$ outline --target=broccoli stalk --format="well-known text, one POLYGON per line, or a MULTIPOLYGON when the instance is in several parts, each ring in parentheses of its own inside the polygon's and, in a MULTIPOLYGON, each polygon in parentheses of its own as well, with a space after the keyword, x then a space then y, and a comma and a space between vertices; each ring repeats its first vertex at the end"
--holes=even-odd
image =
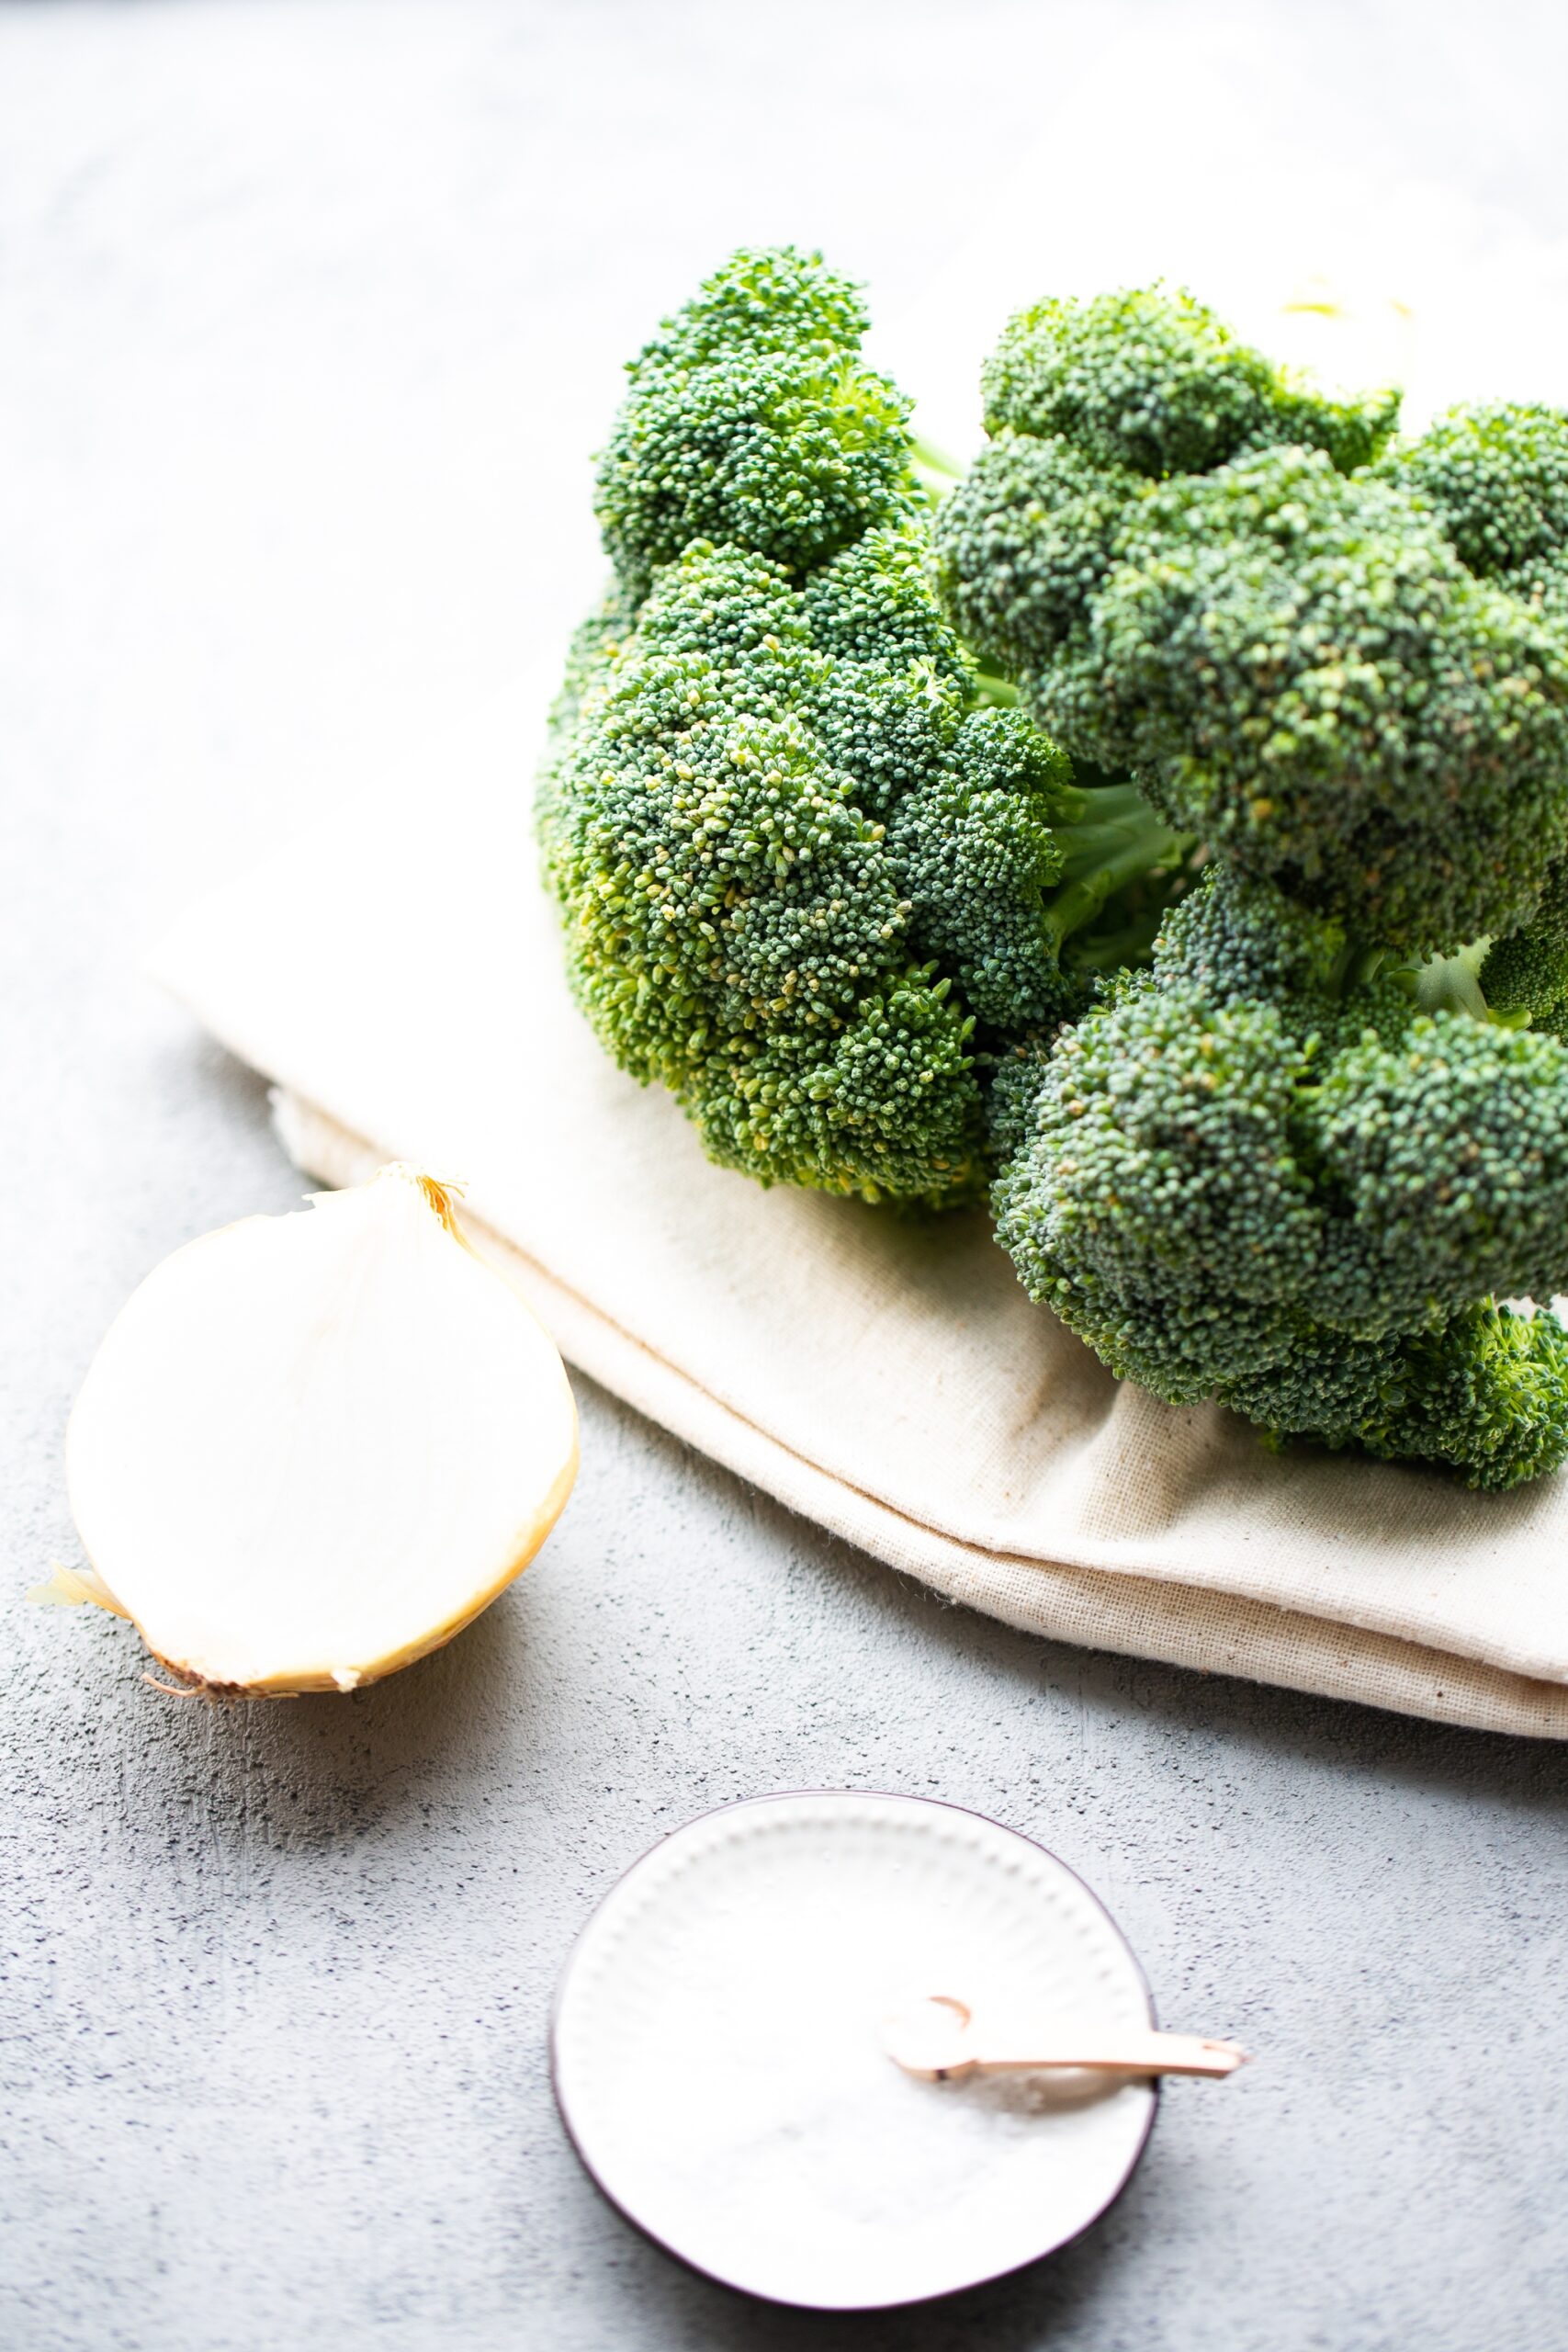
POLYGON ((910 468, 920 487, 932 504, 937 503, 953 490, 963 478, 964 469, 959 461, 919 434, 910 436, 908 454, 910 468))
POLYGON ((1138 886, 1159 876, 1173 889, 1183 877, 1184 863, 1197 843, 1195 835, 1177 833, 1151 807, 1137 785, 1126 781, 1061 788, 1051 802, 1051 830, 1062 854, 1061 876, 1044 910, 1045 933, 1056 956, 1073 968, 1086 971, 1107 970, 1134 958, 1120 952, 1122 944, 1150 923, 1147 910, 1133 915, 1132 896, 1138 886), (1108 909, 1127 918, 1106 940, 1096 939, 1093 928, 1108 909))

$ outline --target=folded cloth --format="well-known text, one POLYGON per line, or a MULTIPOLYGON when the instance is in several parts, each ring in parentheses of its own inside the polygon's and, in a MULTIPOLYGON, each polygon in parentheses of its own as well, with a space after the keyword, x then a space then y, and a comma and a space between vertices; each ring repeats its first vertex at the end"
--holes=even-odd
POLYGON ((1568 1476, 1504 1496, 1472 1496, 1438 1475, 1302 1448, 1269 1454, 1247 1425, 1217 1408, 1170 1409, 1110 1374, 1047 1311, 1030 1305, 978 1213, 924 1221, 750 1181, 711 1166, 672 1102, 615 1070, 567 994, 553 913, 536 888, 528 790, 547 697, 541 681, 479 714, 466 734, 192 910, 154 959, 161 978, 229 1047, 279 1085, 279 1130, 299 1164, 329 1185, 355 1181, 387 1158, 409 1159, 466 1184, 465 1218, 476 1244, 512 1272, 570 1360, 629 1403, 789 1505, 944 1594, 1052 1637, 1301 1688, 1461 1724, 1545 1736, 1568 1736, 1568 1476))

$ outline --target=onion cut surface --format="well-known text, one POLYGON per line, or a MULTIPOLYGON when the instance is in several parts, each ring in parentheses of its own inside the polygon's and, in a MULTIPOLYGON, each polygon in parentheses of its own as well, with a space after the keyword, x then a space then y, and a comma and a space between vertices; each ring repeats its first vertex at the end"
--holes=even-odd
POLYGON ((316 1196, 301 1213, 244 1220, 179 1249, 143 1282, 108 1330, 71 1416, 65 1455, 72 1511, 107 1603, 133 1619, 153 1654, 192 1682, 216 1690, 279 1696, 354 1688, 400 1668, 446 1641, 477 1615, 533 1557, 565 1505, 579 1463, 575 1406, 557 1349, 522 1298, 460 1238, 444 1187, 412 1168, 394 1163, 364 1186, 316 1196))

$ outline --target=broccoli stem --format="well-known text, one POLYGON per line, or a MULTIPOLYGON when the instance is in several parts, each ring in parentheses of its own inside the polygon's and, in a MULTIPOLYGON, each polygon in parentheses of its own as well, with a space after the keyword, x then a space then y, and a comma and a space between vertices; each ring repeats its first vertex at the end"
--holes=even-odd
POLYGON ((1097 975, 1110 977, 1132 968, 1149 965, 1152 950, 1169 903, 1168 894, 1157 891, 1147 894, 1146 902, 1111 930, 1096 928, 1075 934, 1066 961, 1075 974, 1086 978, 1097 975))
POLYGON ((933 506, 938 505, 953 491, 964 478, 965 469, 943 451, 919 435, 914 435, 908 444, 908 465, 916 482, 933 506))
POLYGON ((1122 783, 1090 787, 1064 787, 1054 798, 1052 830, 1066 856, 1062 876, 1047 911, 1047 931, 1057 947, 1094 920, 1112 898, 1155 868, 1176 865, 1194 845, 1195 836, 1176 832, 1156 815, 1134 784, 1122 783))
POLYGON ((1385 947, 1368 944, 1353 935, 1346 937, 1326 976, 1328 993, 1341 999, 1356 989, 1368 987, 1378 978, 1388 959, 1389 952, 1385 947))
POLYGON ((1443 1012, 1461 1013, 1488 1025, 1512 1030, 1529 1027, 1530 1016, 1527 1008, 1499 1010, 1489 1005, 1478 978, 1489 943, 1483 938, 1450 956, 1434 956, 1419 967, 1399 968, 1390 976, 1413 997, 1420 1011, 1429 1013, 1443 1012))
POLYGON ((911 462, 919 469, 935 474, 951 484, 964 479, 965 469, 946 452, 919 435, 911 435, 909 446, 911 462))

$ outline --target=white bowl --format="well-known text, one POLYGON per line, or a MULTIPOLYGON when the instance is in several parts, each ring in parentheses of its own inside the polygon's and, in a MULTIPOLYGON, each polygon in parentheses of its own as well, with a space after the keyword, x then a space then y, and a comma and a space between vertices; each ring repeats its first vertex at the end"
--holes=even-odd
POLYGON ((1021 2010, 1077 2024, 1149 2025, 1153 2002, 1134 1954, 1100 1903, 1068 1867, 1033 1842, 979 1815, 928 1800, 848 1792, 771 1796, 729 1805, 672 1834, 623 1876, 595 1911, 570 1957, 558 1996, 552 2038, 553 2081, 563 2118, 586 2168, 625 2214, 671 2252, 727 2284, 783 2302, 831 2310, 884 2307, 942 2294, 1001 2275, 1060 2247, 1103 2213, 1134 2169, 1151 2131, 1158 2094, 1147 2081, 1066 2091, 1041 2075, 930 2082, 906 2075, 883 2051, 881 2020, 912 1996, 946 1992, 996 2013, 1021 2010))

